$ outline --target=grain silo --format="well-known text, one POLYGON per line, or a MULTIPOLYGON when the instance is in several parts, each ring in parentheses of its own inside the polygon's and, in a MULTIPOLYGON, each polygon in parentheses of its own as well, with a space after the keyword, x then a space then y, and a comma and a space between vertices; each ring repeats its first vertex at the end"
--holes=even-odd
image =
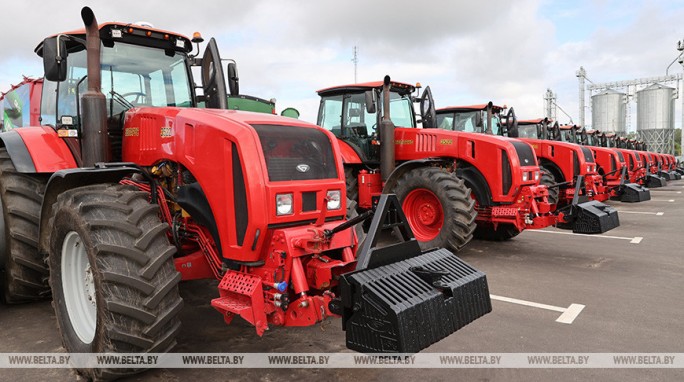
POLYGON ((627 96, 623 93, 610 89, 608 89, 600 93, 592 96, 592 128, 598 130, 606 132, 626 133, 626 106, 627 96))
POLYGON ((647 145, 649 151, 673 154, 674 148, 674 133, 675 89, 659 84, 653 84, 637 92, 637 134, 640 140, 644 141, 647 145))

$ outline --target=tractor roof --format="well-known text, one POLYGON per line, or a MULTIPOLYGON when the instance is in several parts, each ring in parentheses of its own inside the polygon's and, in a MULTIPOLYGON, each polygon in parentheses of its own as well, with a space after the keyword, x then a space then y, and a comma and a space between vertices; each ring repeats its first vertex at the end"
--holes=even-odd
MULTIPOLYGON (((454 112, 471 111, 486 110, 488 105, 489 104, 475 104, 477 105, 454 106, 450 106, 436 109, 439 112, 454 112)), ((492 106, 493 111, 500 111, 505 108, 497 105, 492 106)))
POLYGON ((25 76, 23 76, 23 80, 17 84, 16 85, 12 85, 10 89, 6 91, 0 91, 0 100, 2 100, 6 94, 20 87, 25 84, 33 83, 37 84, 43 82, 43 78, 32 78, 25 76))
POLYGON ((578 129, 580 128, 576 125, 575 125, 563 124, 565 125, 561 125, 558 127, 562 130, 578 129))
MULTIPOLYGON (((360 91, 365 91, 373 89, 381 89, 383 86, 383 81, 375 81, 373 82, 359 83, 344 85, 330 87, 318 90, 317 93, 322 96, 338 93, 342 93, 360 91)), ((390 81, 391 90, 397 91, 401 94, 409 94, 416 90, 414 85, 395 81, 390 81)))
MULTIPOLYGON (((518 120, 518 124, 521 125, 535 125, 544 122, 545 118, 537 118, 539 119, 522 120, 518 120)), ((548 122, 550 123, 554 122, 553 121, 549 119, 548 122)))
MULTIPOLYGON (((135 44, 152 46, 160 48, 171 49, 188 53, 192 51, 192 44, 189 38, 183 35, 173 32, 133 23, 109 22, 99 24, 100 36, 105 46, 109 43, 116 41, 121 41, 135 44), (112 35, 113 31, 121 31, 121 37, 115 37, 112 35)), ((68 35, 83 39, 85 39, 85 28, 59 33, 63 35, 68 35)), ((83 45, 75 41, 68 40, 66 42, 68 51, 83 49, 83 45)), ((43 42, 41 41, 34 51, 41 57, 42 53, 43 42)), ((49 37, 56 37, 58 33, 49 37)))

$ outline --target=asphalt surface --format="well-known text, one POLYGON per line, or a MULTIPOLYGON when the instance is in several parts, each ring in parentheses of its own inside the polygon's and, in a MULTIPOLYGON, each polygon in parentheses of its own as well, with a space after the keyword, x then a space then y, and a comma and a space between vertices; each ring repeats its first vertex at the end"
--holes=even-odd
MULTIPOLYGON (((666 189, 652 189, 652 201, 637 204, 608 202, 619 210, 621 226, 604 235, 590 237, 544 232, 527 231, 508 242, 498 243, 475 241, 457 255, 487 274, 492 295, 566 308, 575 303, 586 306, 570 324, 555 322, 562 313, 498 300, 493 300, 493 312, 425 350, 431 352, 476 353, 684 353, 684 298, 682 294, 684 287, 684 181, 671 181, 666 189)), ((222 369, 157 369, 132 377, 127 381, 178 381, 192 379, 246 381, 319 380, 366 381, 465 380, 490 381, 574 381, 597 380, 609 381, 684 380, 684 369, 421 369, 222 369)), ((209 303, 217 294, 216 282, 200 281, 181 284, 181 292, 186 304, 181 316, 184 328, 178 339, 177 352, 223 352, 346 352, 339 319, 309 328, 274 328, 259 338, 247 323, 237 319, 228 327, 209 303)), ((43 302, 17 306, 0 306, 0 352, 63 352, 51 303, 43 302)), ((79 380, 75 373, 65 369, 1 369, 0 380, 79 380)))

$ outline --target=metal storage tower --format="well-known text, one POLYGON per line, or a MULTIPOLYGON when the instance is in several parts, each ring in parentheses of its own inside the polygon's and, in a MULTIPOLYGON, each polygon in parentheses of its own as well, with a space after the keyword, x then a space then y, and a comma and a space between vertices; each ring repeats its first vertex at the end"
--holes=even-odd
POLYGON ((637 134, 640 140, 646 142, 649 150, 664 153, 673 153, 674 149, 674 118, 675 106, 674 101, 676 96, 675 89, 656 83, 636 92, 637 110, 637 134))
POLYGON ((627 95, 612 89, 608 89, 591 97, 592 107, 592 128, 607 132, 614 132, 624 134, 627 132, 626 125, 626 111, 627 95))

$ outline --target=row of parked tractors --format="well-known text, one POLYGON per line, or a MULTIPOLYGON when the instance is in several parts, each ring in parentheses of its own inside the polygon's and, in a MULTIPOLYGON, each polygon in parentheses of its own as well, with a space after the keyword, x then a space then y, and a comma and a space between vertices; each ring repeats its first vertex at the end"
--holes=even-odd
MULTIPOLYGON (((272 114, 229 110, 227 98, 240 96, 235 63, 224 72, 215 39, 211 39, 199 57, 201 35, 188 37, 143 25, 114 22, 99 24, 87 6, 81 13, 85 28, 48 37, 34 49, 43 59, 45 80, 25 80, 31 87, 26 125, 0 133, 0 239, 1 297, 6 304, 52 298, 64 348, 77 353, 169 352, 176 344, 182 300, 177 287, 181 280, 218 279, 218 296, 210 303, 229 323, 236 315, 253 324, 260 336, 272 326, 310 326, 331 317, 341 317, 348 348, 363 352, 416 353, 491 311, 486 276, 453 255, 473 239, 509 240, 524 230, 554 226, 582 233, 603 233, 620 225, 616 210, 601 202, 611 199, 634 203, 650 199, 648 187, 677 171, 671 157, 621 146, 621 140, 604 134, 581 132, 542 120, 519 122, 512 111, 489 105, 436 109, 429 86, 420 95, 414 86, 392 80, 323 88, 317 125, 272 114), (398 242, 379 247, 379 233, 391 229, 398 242)), ((142 369, 78 369, 90 379, 113 379, 142 369)))

